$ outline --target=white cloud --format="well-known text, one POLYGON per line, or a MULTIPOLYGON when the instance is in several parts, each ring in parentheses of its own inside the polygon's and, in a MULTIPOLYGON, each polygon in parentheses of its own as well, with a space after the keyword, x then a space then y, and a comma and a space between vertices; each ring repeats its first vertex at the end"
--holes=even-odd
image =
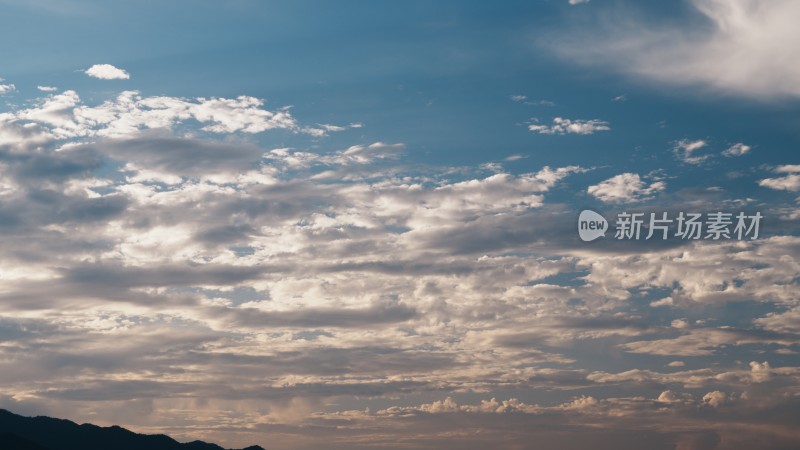
POLYGON ((513 101, 518 102, 522 102, 526 100, 527 100, 527 96, 523 95, 512 95, 511 98, 513 101))
POLYGON ((751 150, 751 146, 741 143, 736 143, 731 146, 727 149, 722 152, 722 155, 728 157, 741 156, 747 153, 751 150))
POLYGON ((676 142, 673 148, 673 152, 678 159, 686 163, 695 165, 700 164, 707 160, 711 155, 696 155, 697 151, 708 146, 707 140, 695 140, 693 141, 684 139, 676 142))
POLYGON ((776 173, 800 173, 800 165, 784 165, 777 167, 775 170, 776 173))
POLYGON ((800 191, 800 165, 784 165, 777 167, 774 171, 777 173, 788 173, 788 175, 782 177, 768 178, 760 180, 758 184, 763 187, 778 190, 785 190, 793 192, 800 191))
POLYGON ((46 92, 55 92, 57 89, 57 87, 39 85, 37 88, 39 91, 46 92))
POLYGON ((569 4, 572 5, 584 4, 590 2, 590 0, 569 0, 569 4))
POLYGON ((649 199, 655 193, 664 190, 667 185, 661 181, 654 182, 649 185, 641 179, 639 175, 634 173, 623 173, 603 181, 599 184, 590 186, 586 191, 591 195, 606 203, 616 203, 640 201, 649 199))
POLYGON ((15 91, 16 89, 15 85, 13 84, 0 84, 0 95, 7 94, 15 91))
POLYGON ((85 74, 92 77, 105 80, 122 79, 130 79, 130 75, 124 70, 109 64, 95 64, 85 71, 85 74))
POLYGON ((777 190, 785 190, 795 192, 800 191, 800 174, 791 174, 783 177, 771 178, 764 179, 759 181, 759 185, 765 187, 777 190))
POLYGON ((589 135, 599 131, 606 131, 610 130, 609 123, 598 119, 586 120, 574 120, 557 117, 553 119, 552 125, 540 125, 536 123, 531 124, 527 127, 531 132, 542 134, 555 134, 559 135, 568 134, 572 134, 589 135))
POLYGON ((765 99, 779 99, 786 96, 800 97, 800 46, 786 44, 800 41, 800 29, 794 19, 800 15, 800 3, 793 0, 772 0, 767 2, 751 0, 691 0, 695 13, 706 20, 705 26, 696 26, 696 20, 671 21, 659 23, 657 18, 644 19, 629 10, 611 9, 598 20, 596 27, 587 27, 583 22, 580 29, 563 30, 544 42, 564 57, 587 64, 603 66, 641 78, 667 84, 690 86, 701 86, 741 96, 765 99))

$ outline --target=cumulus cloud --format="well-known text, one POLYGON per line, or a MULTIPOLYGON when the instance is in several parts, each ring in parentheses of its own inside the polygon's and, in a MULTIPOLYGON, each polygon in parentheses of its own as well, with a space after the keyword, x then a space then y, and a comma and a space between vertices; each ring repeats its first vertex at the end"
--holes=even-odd
POLYGON ((599 184, 590 186, 586 191, 591 195, 604 202, 609 203, 635 202, 649 199, 654 194, 665 189, 666 185, 663 181, 654 182, 648 185, 638 174, 630 173, 623 173, 603 181, 599 184))
POLYGON ((692 20, 662 22, 657 18, 646 18, 626 10, 610 10, 591 28, 582 23, 582 29, 571 29, 568 35, 559 33, 542 42, 562 56, 585 64, 601 66, 639 78, 668 85, 699 86, 740 96, 768 100, 800 96, 800 55, 797 47, 783 44, 800 40, 800 33, 793 20, 800 12, 800 6, 794 0, 777 0, 766 3, 750 0, 691 0, 690 5, 694 8, 692 20), (702 27, 692 26, 696 18, 702 18, 708 26, 702 27))
POLYGON ((724 392, 716 390, 703 395, 703 401, 709 405, 716 408, 723 405, 729 401, 729 396, 724 392))
POLYGON ((671 390, 667 390, 660 393, 656 401, 664 403, 681 403, 693 400, 691 394, 681 394, 671 390))
POLYGON ((758 383, 762 383, 768 381, 771 377, 771 367, 767 361, 760 363, 756 361, 751 361, 749 365, 750 365, 752 373, 752 378, 754 382, 758 383))
POLYGON ((528 129, 533 132, 540 134, 559 135, 570 134, 589 135, 599 131, 606 131, 610 130, 609 123, 598 119, 586 120, 574 120, 557 117, 555 117, 551 125, 542 125, 535 123, 528 125, 528 129))
POLYGON ((46 92, 55 92, 57 89, 57 87, 50 86, 46 86, 38 85, 37 88, 39 91, 46 92))
POLYGON ((96 64, 85 70, 85 74, 91 77, 105 80, 124 79, 130 79, 130 75, 124 70, 109 64, 96 64))
POLYGON ((2 95, 10 93, 15 91, 17 87, 13 84, 0 84, 0 95, 2 95))

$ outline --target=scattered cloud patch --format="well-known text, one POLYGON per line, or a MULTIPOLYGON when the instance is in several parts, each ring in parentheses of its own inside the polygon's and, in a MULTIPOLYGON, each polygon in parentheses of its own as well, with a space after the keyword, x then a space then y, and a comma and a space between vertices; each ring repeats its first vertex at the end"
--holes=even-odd
POLYGON ((696 155, 697 151, 709 146, 706 140, 688 140, 684 139, 676 142, 673 148, 673 152, 677 159, 688 164, 698 165, 706 161, 711 155, 707 154, 701 155, 696 155))
POLYGON ((737 143, 732 145, 727 149, 722 152, 722 156, 730 157, 741 156, 747 153, 751 150, 751 146, 741 143, 737 143))
POLYGON ((599 183, 600 184, 590 186, 587 190, 589 194, 602 201, 608 203, 625 203, 642 201, 652 198, 652 195, 665 189, 666 185, 663 181, 658 181, 648 184, 640 178, 639 174, 631 173, 622 173, 599 183))
POLYGON ((511 100, 531 106, 545 106, 549 107, 556 106, 554 102, 547 100, 531 100, 525 95, 510 95, 511 100))
POLYGON ((362 128, 364 124, 358 123, 354 123, 344 126, 340 126, 328 124, 318 124, 314 127, 304 127, 301 131, 308 134, 313 136, 318 137, 326 136, 328 133, 345 131, 349 129, 353 129, 362 128))
POLYGON ((596 119, 588 120, 574 120, 557 117, 555 117, 551 125, 542 125, 535 123, 528 125, 528 129, 533 132, 538 134, 559 135, 570 134, 589 135, 599 131, 609 131, 610 127, 608 122, 596 119))
POLYGON ((2 95, 10 93, 15 91, 17 87, 13 84, 0 84, 0 95, 2 95))
POLYGON ((39 91, 46 92, 55 92, 57 89, 57 87, 49 86, 44 86, 40 85, 36 87, 39 91))

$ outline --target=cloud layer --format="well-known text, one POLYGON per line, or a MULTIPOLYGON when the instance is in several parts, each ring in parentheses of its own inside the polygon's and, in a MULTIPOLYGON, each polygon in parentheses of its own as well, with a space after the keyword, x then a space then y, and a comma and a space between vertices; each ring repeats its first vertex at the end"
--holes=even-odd
MULTIPOLYGON (((338 146, 320 138, 358 126, 306 125, 285 108, 268 109, 260 99, 150 97, 128 90, 92 105, 68 89, 0 114, 0 251, 3 307, 0 324, 0 406, 28 414, 49 414, 106 424, 122 422, 138 430, 221 441, 230 446, 265 441, 277 448, 352 448, 355 442, 428 448, 524 448, 534 435, 556 447, 589 445, 611 449, 637 435, 650 448, 708 448, 746 436, 768 449, 797 439, 794 425, 783 411, 796 411, 800 372, 785 356, 798 352, 796 288, 800 239, 776 231, 756 241, 688 242, 659 247, 588 247, 576 241, 575 210, 553 198, 589 195, 610 205, 645 201, 657 194, 679 205, 656 176, 625 172, 590 186, 580 180, 589 169, 574 164, 512 172, 499 163, 474 167, 407 166, 400 156, 409 150, 402 142, 360 141, 338 146), (267 146, 254 139, 285 135, 306 139, 306 147, 267 146), (729 316, 734 304, 752 308, 746 316, 729 316), (755 424, 744 432, 735 426, 743 421, 755 424)), ((564 134, 602 131, 604 121, 554 121, 564 134)), ((777 180, 795 175, 796 165, 776 167, 777 180)), ((767 178, 765 188, 787 183, 767 178)))

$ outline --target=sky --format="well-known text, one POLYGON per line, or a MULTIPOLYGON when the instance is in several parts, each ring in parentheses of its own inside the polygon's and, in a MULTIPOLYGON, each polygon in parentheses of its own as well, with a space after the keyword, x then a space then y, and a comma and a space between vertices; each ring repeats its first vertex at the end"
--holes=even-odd
POLYGON ((25 415, 47 415, 235 447, 257 444, 273 450, 352 449, 575 449, 791 449, 800 444, 800 226, 800 3, 793 0, 689 0, 672 2, 619 0, 459 1, 141 1, 0 1, 0 300, 0 407, 25 415), (588 239, 580 232, 583 210, 603 229, 588 239), (698 235, 681 234, 686 219, 695 213, 702 228, 698 235), (626 232, 625 217, 641 218, 641 236, 626 232))

